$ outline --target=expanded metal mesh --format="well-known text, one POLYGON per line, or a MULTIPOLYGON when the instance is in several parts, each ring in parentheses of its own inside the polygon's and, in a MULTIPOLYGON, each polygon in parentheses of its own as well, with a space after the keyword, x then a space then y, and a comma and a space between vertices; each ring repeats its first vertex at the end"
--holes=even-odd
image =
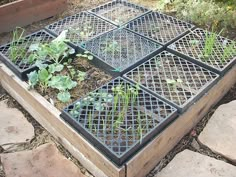
POLYGON ((131 30, 154 40, 162 44, 165 44, 170 42, 179 37, 185 33, 194 26, 190 24, 179 20, 173 17, 156 12, 151 12, 135 20, 130 22, 126 27, 131 30))
POLYGON ((67 37, 68 40, 76 45, 78 45, 82 42, 84 42, 103 33, 107 32, 115 28, 116 27, 112 24, 94 15, 87 12, 82 12, 77 14, 67 17, 64 19, 54 23, 46 27, 46 29, 53 33, 55 35, 59 35, 62 31, 67 30, 68 30, 67 37))
POLYGON ((95 14, 107 19, 117 25, 121 25, 126 23, 135 18, 149 11, 149 10, 145 8, 128 2, 123 0, 116 0, 100 6, 91 10, 91 12, 95 13, 95 14))
POLYGON ((192 31, 192 32, 175 42, 171 45, 168 47, 178 52, 210 66, 220 71, 224 69, 228 64, 234 62, 236 59, 236 43, 230 40, 225 38, 218 35, 217 36, 215 40, 213 40, 213 37, 209 37, 212 33, 209 32, 199 28, 192 31), (211 40, 213 41, 213 45, 211 44, 211 40), (207 40, 206 39, 206 35, 207 37, 208 35, 207 40))
POLYGON ((157 128, 171 116, 176 112, 176 109, 157 98, 151 95, 127 81, 119 77, 118 78, 108 83, 92 93, 69 106, 64 110, 74 122, 70 124, 76 128, 76 124, 84 130, 80 132, 86 136, 89 134, 95 138, 112 153, 118 157, 120 157, 126 153, 136 144, 140 144, 145 141, 145 137, 157 128), (121 89, 120 93, 116 92, 121 89))
POLYGON ((16 68, 21 71, 27 70, 31 68, 36 63, 32 62, 34 63, 29 62, 29 58, 28 58, 32 52, 32 51, 29 50, 30 46, 41 43, 48 43, 54 39, 52 36, 43 30, 40 31, 35 33, 34 33, 23 38, 19 41, 17 43, 15 42, 10 43, 6 45, 1 46, 0 48, 0 52, 5 58, 3 59, 8 59, 8 60, 13 62, 16 68), (13 56, 14 58, 14 59, 12 58, 13 56), (14 57, 17 56, 19 57, 14 57))
POLYGON ((123 29, 117 29, 119 30, 114 30, 110 32, 100 36, 86 43, 84 47, 89 51, 97 56, 99 59, 108 64, 114 68, 120 71, 122 71, 127 68, 131 66, 145 57, 155 51, 161 47, 160 45, 149 40, 145 38, 135 34, 127 30, 123 29))
POLYGON ((138 83, 155 93, 167 99, 173 103, 179 106, 183 106, 191 100, 206 87, 216 79, 218 75, 202 67, 168 52, 165 51, 149 60, 130 71, 124 76, 138 83))

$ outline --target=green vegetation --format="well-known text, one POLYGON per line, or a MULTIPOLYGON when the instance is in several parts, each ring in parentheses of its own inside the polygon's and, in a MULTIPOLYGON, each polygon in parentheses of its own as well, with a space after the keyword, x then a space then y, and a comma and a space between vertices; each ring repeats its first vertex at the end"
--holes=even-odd
POLYGON ((9 54, 11 61, 15 63, 18 59, 22 59, 24 56, 26 52, 25 49, 22 48, 20 44, 22 42, 22 38, 24 34, 25 30, 23 28, 17 27, 16 28, 13 32, 12 42, 11 43, 9 49, 9 54))
MULTIPOLYGON (((38 71, 34 71, 28 74, 29 84, 30 88, 34 88, 35 86, 39 86, 42 92, 45 92, 49 87, 58 91, 57 98, 60 101, 64 103, 69 101, 71 97, 69 90, 71 90, 77 86, 77 82, 72 80, 76 78, 77 80, 82 81, 85 79, 86 73, 78 70, 75 70, 71 64, 72 59, 68 58, 71 55, 75 53, 74 49, 69 48, 69 46, 64 42, 67 42, 66 35, 67 31, 63 31, 58 37, 49 43, 44 44, 38 43, 39 44, 34 44, 30 47, 34 53, 36 60, 35 64, 39 69, 38 71), (68 69, 70 76, 63 74, 62 70, 68 69), (54 62, 50 64, 46 64, 42 62, 47 59, 54 62), (67 58, 67 62, 62 62, 67 58)), ((84 54, 78 54, 78 56, 91 60, 92 58, 87 52, 84 54)))
POLYGON ((214 0, 216 1, 210 0, 162 0, 157 2, 157 9, 163 11, 171 13, 175 13, 179 18, 195 23, 199 25, 204 26, 210 29, 210 28, 215 27, 217 31, 218 30, 224 28, 236 28, 236 1, 234 0, 214 0))
MULTIPOLYGON (((105 125, 105 121, 102 117, 103 127, 103 131, 111 130, 114 132, 119 131, 117 130, 122 129, 121 126, 124 122, 125 118, 127 118, 129 110, 130 105, 131 105, 135 106, 139 92, 140 88, 138 84, 137 83, 136 87, 132 87, 127 85, 118 85, 114 87, 112 87, 112 94, 106 92, 102 90, 99 92, 93 92, 91 93, 80 101, 75 104, 73 109, 69 112, 72 116, 76 117, 79 116, 81 110, 82 111, 87 106, 94 105, 95 111, 94 115, 92 115, 92 110, 88 110, 89 114, 88 115, 88 127, 90 131, 94 130, 95 132, 95 127, 92 127, 93 123, 93 116, 96 116, 96 111, 108 111, 106 115, 107 115, 107 117, 106 121, 111 122, 109 121, 113 120, 113 122, 112 126, 105 125)), ((140 138, 140 142, 142 141, 143 135, 143 128, 141 115, 140 110, 136 110, 138 111, 137 125, 138 123, 137 131, 138 133, 140 138)), ((127 131, 129 130, 124 130, 127 131)))

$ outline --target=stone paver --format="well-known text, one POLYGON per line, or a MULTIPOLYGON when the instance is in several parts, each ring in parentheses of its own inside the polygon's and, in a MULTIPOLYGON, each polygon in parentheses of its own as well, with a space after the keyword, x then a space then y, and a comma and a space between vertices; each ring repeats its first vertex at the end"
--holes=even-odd
POLYGON ((227 104, 221 105, 214 113, 204 129, 201 133, 199 137, 199 141, 203 144, 208 147, 214 152, 221 154, 232 161, 236 163, 236 100, 227 104))
POLYGON ((236 167, 232 165, 216 159, 188 150, 184 150, 184 151, 176 155, 174 159, 159 173, 155 176, 158 177, 236 177, 236 167))
POLYGON ((75 164, 64 157, 58 150, 55 145, 51 144, 44 144, 36 149, 29 151, 15 152, 17 153, 1 154, 1 160, 7 177, 84 177, 79 168, 75 164))
POLYGON ((9 144, 13 143, 13 144, 26 142, 31 140, 34 136, 34 129, 33 127, 19 110, 15 108, 8 108, 6 103, 2 100, 0 103, 0 111, 1 109, 0 118, 0 145, 4 148, 8 147, 9 146, 5 144, 9 144))

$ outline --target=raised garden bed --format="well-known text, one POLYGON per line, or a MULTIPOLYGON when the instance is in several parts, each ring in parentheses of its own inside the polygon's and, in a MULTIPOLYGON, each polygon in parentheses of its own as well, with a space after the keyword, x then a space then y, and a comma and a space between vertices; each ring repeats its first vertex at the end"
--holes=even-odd
POLYGON ((205 93, 217 80, 219 76, 215 73, 198 65, 166 51, 159 54, 125 74, 124 77, 134 83, 138 83, 156 96, 160 96, 169 102, 169 103, 178 107, 180 111, 184 111, 205 93))
POLYGON ((218 73, 223 74, 231 67, 236 63, 236 43, 230 40, 218 35, 214 33, 211 33, 202 29, 198 28, 175 42, 169 46, 168 45, 168 50, 172 51, 172 52, 187 56, 190 60, 208 68, 218 73))
POLYGON ((83 43, 97 36, 107 32, 115 28, 116 27, 112 24, 94 15, 87 12, 83 12, 67 17, 64 19, 56 22, 47 26, 46 30, 55 36, 58 36, 62 31, 67 30, 68 30, 67 37, 70 41, 69 44, 74 47, 80 46, 83 43))
POLYGON ((178 39, 190 31, 194 26, 186 22, 184 22, 173 17, 157 12, 151 12, 138 18, 128 23, 126 27, 131 30, 146 37, 166 46, 167 45, 178 39))
POLYGON ((176 109, 163 101, 153 96, 127 81, 119 77, 104 85, 95 91, 82 98, 70 105, 63 111, 61 116, 73 127, 81 133, 93 144, 97 147, 113 161, 117 166, 122 166, 126 160, 132 156, 158 133, 170 122, 176 117, 176 109))
POLYGON ((95 8, 89 11, 105 19, 118 26, 119 26, 123 25, 136 18, 150 11, 146 8, 131 3, 124 0, 115 0, 113 1, 95 8))
POLYGON ((1 16, 0 24, 1 28, 0 29, 0 33, 5 32, 7 32, 12 30, 17 26, 25 26, 34 22, 37 21, 47 18, 62 12, 66 9, 67 5, 67 1, 65 0, 46 0, 48 1, 42 0, 17 0, 6 4, 0 5, 0 18, 1 16))
MULTIPOLYGON (((34 45, 36 45, 39 43, 47 43, 51 42, 54 38, 54 37, 42 29, 41 31, 36 32, 25 37, 21 37, 21 38, 11 42, 11 43, 1 46, 0 47, 0 60, 5 63, 8 67, 12 69, 17 76, 23 80, 27 80, 27 74, 36 69, 35 62, 36 60, 29 61, 29 56, 35 52, 29 48, 34 45)), ((49 62, 49 60, 45 59, 44 62, 49 62)))
MULTIPOLYGON (((15 44, 21 46, 16 52, 20 52, 22 48, 28 52, 30 48, 40 57, 45 51, 49 57, 57 58, 55 63, 37 63, 38 68, 29 74, 29 79, 26 83, 14 75, 12 71, 17 73, 14 68, 21 61, 14 63, 6 62, 10 69, 0 62, 0 81, 4 88, 41 124, 85 166, 90 172, 96 176, 125 177, 138 177, 145 176, 208 111, 230 88, 236 81, 236 66, 231 63, 232 68, 228 67, 220 77, 212 67, 205 68, 203 63, 189 58, 183 54, 178 54, 163 51, 167 44, 176 40, 188 30, 186 24, 170 17, 155 14, 155 18, 167 31, 173 29, 173 33, 162 38, 156 34, 156 38, 151 38, 146 34, 128 29, 124 26, 116 29, 112 22, 118 26, 126 24, 133 20, 139 24, 138 18, 150 11, 126 1, 113 1, 90 11, 97 16, 83 12, 54 23, 50 27, 57 39, 54 44, 49 39, 49 45, 45 44, 38 47, 32 42, 20 40, 15 44), (84 53, 77 53, 76 58, 66 57, 75 52, 65 42, 76 45, 84 53), (101 68, 114 76, 126 74, 111 81, 111 77, 95 67, 101 68), (92 31, 87 25, 87 21, 96 26, 92 31), (75 34, 69 32, 77 27, 79 32, 75 34), (93 62, 96 67, 92 66, 89 61, 93 62), (161 40, 165 46, 164 47, 159 43, 161 40), (176 108, 180 109, 177 116, 176 108), (179 25, 181 29, 174 30, 179 25), (67 36, 71 41, 66 40, 67 36), (65 107, 62 112, 59 110, 65 107)), ((3 46, 4 55, 9 54, 9 43, 8 48, 3 46)), ((201 46, 197 40, 192 40, 191 44, 201 46)), ((223 40, 224 45, 232 42, 223 40)), ((193 33, 191 30, 185 37, 193 33)), ((8 61, 4 57, 2 61, 8 61)), ((145 24, 149 26, 149 21, 145 24)), ((25 58, 30 58, 27 54, 25 58)))
POLYGON ((121 75, 134 67, 142 62, 149 57, 150 57, 162 50, 162 46, 159 44, 151 41, 141 36, 127 30, 123 28, 117 29, 99 36, 85 43, 83 47, 96 57, 96 60, 93 60, 95 65, 99 66, 105 70, 109 73, 114 76, 121 75))

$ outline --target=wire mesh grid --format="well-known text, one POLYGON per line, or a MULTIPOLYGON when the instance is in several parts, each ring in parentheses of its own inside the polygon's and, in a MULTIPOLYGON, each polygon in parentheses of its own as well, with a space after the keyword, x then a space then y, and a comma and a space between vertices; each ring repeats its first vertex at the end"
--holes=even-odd
POLYGON ((213 33, 198 28, 198 29, 193 30, 192 32, 170 45, 169 48, 173 50, 173 52, 176 51, 179 53, 186 55, 192 59, 199 62, 211 67, 212 68, 217 72, 223 71, 235 63, 236 59, 236 43, 230 40, 213 33))
POLYGON ((160 43, 164 45, 171 42, 172 41, 177 39, 194 27, 194 26, 188 23, 179 20, 170 16, 166 15, 156 12, 151 12, 134 20, 127 24, 127 28, 135 32, 143 35, 160 43))
POLYGON ((153 42, 145 38, 124 29, 118 29, 102 35, 86 43, 85 44, 84 48, 89 51, 102 61, 106 63, 114 69, 120 72, 130 67, 144 58, 161 48, 162 47, 158 44, 153 42))
POLYGON ((0 53, 4 58, 1 57, 4 63, 7 59, 8 61, 6 62, 12 62, 15 67, 16 68, 20 71, 26 71, 34 67, 35 62, 31 62, 29 61, 29 57, 32 52, 30 49, 31 46, 41 43, 48 43, 54 39, 55 38, 46 32, 47 31, 42 30, 22 38, 19 41, 15 42, 14 41, 8 44, 4 45, 0 47, 0 53))
POLYGON ((68 40, 75 45, 79 45, 84 42, 92 38, 116 28, 115 25, 112 24, 94 15, 87 12, 82 12, 77 14, 67 17, 64 19, 54 23, 47 26, 46 29, 54 35, 59 35, 62 31, 67 30, 68 30, 67 37, 68 40))
MULTIPOLYGON (((138 146, 151 138, 150 136, 165 122, 174 117, 175 117, 176 109, 163 101, 153 96, 127 81, 122 78, 118 77, 105 85, 69 106, 63 111, 65 113, 63 117, 69 122, 74 121, 70 124, 78 129, 85 136, 92 135, 92 139, 97 139, 98 143, 94 142, 96 146, 100 146, 97 144, 102 144, 114 157, 110 157, 118 164, 122 163, 125 159, 122 159, 125 154, 130 153, 130 151, 134 146, 138 146), (65 118, 67 113, 67 119, 65 118)), ((106 151, 105 154, 110 155, 106 151)))
POLYGON ((218 75, 202 67, 171 53, 164 51, 142 64, 132 70, 126 74, 124 76, 130 80, 134 81, 138 83, 151 91, 155 94, 159 95, 173 103, 179 107, 177 108, 182 108, 188 104, 205 88, 215 81, 218 77, 218 75))
POLYGON ((142 15, 150 11, 151 10, 149 10, 145 8, 123 0, 116 0, 100 6, 91 10, 89 10, 93 13, 106 19, 117 25, 122 25, 137 17, 142 15))

